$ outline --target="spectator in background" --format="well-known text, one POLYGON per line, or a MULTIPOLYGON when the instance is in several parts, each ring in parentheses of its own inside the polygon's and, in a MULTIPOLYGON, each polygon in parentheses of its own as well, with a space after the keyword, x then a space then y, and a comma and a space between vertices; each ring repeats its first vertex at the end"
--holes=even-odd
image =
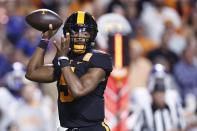
POLYGON ((147 37, 145 33, 145 28, 144 24, 140 21, 138 21, 135 25, 135 35, 133 39, 138 42, 141 46, 142 48, 142 55, 145 56, 146 56, 146 54, 156 48, 157 46, 154 42, 154 41, 147 37))
POLYGON ((91 5, 95 8, 93 8, 93 13, 95 17, 96 20, 98 18, 106 12, 106 8, 111 1, 112 0, 94 0, 93 4, 91 5))
POLYGON ((2 39, 0 38, 2 41, 2 43, 0 43, 0 85, 2 85, 2 81, 3 83, 2 79, 6 74, 8 72, 12 70, 12 64, 14 60, 13 58, 13 54, 14 50, 13 46, 7 39, 3 38, 2 39))
POLYGON ((12 66, 12 71, 8 72, 5 76, 3 80, 4 83, 3 83, 14 97, 17 99, 19 99, 21 97, 20 92, 21 89, 24 83, 25 70, 25 66, 21 63, 17 62, 15 63, 13 63, 12 66))
POLYGON ((176 55, 180 56, 182 52, 186 45, 186 39, 187 35, 186 35, 182 32, 185 32, 180 29, 177 30, 173 24, 172 21, 168 20, 170 21, 166 21, 165 24, 165 28, 167 29, 165 29, 168 33, 169 37, 168 44, 169 51, 170 50, 176 54, 176 55))
POLYGON ((165 0, 152 0, 152 2, 151 3, 145 2, 143 4, 143 9, 141 14, 141 18, 140 18, 145 25, 146 32, 149 38, 151 38, 156 44, 160 45, 161 43, 161 37, 163 33, 165 30, 165 22, 171 20, 176 29, 177 28, 180 28, 181 24, 181 20, 176 10, 172 8, 165 6, 164 1, 165 0))
POLYGON ((25 21, 24 16, 12 15, 14 16, 10 16, 9 19, 9 20, 6 26, 6 33, 7 37, 14 46, 16 43, 22 36, 25 31, 26 24, 25 21))
POLYGON ((197 69, 196 56, 195 58, 196 43, 195 45, 191 44, 188 44, 186 48, 184 49, 181 60, 175 65, 174 72, 175 77, 179 86, 180 93, 183 100, 183 104, 185 107, 185 111, 186 115, 188 118, 188 123, 190 124, 194 122, 194 120, 193 118, 197 119, 197 117, 195 116, 197 108, 197 69))
MULTIPOLYGON (((49 131, 47 129, 49 125, 46 123, 44 115, 42 111, 39 99, 38 99, 40 95, 40 91, 38 90, 38 86, 34 83, 27 80, 26 81, 21 91, 22 101, 19 106, 16 110, 17 113, 15 114, 16 122, 18 123, 20 131, 49 131)), ((51 131, 52 129, 49 130, 51 131)))
POLYGON ((7 127, 7 131, 20 131, 18 125, 14 122, 10 123, 11 124, 7 127))
POLYGON ((142 56, 143 49, 141 45, 138 41, 134 40, 130 40, 129 46, 130 56, 130 62, 131 60, 129 67, 129 78, 128 83, 129 81, 129 87, 131 90, 132 91, 136 90, 138 88, 145 88, 147 83, 149 74, 151 70, 152 66, 151 62, 146 58, 142 56))
POLYGON ((16 44, 15 58, 15 60, 21 62, 26 65, 27 63, 27 62, 35 50, 37 46, 38 45, 34 43, 38 43, 39 39, 38 33, 39 34, 40 34, 39 32, 32 28, 27 28, 27 30, 25 32, 24 36, 22 37, 21 38, 16 44))
POLYGON ((156 64, 158 61, 158 59, 162 59, 161 58, 167 61, 167 65, 169 65, 169 67, 168 67, 170 72, 172 72, 174 64, 176 64, 178 62, 179 58, 175 53, 169 50, 169 45, 168 47, 169 42, 168 44, 170 37, 170 33, 169 35, 168 31, 167 31, 163 33, 161 41, 161 47, 156 48, 155 50, 151 51, 147 54, 147 57, 151 60, 153 64, 156 64))
MULTIPOLYGON (((8 72, 11 71, 12 67, 11 69, 11 65, 8 59, 7 60, 5 55, 4 57, 4 55, 0 53, 0 79, 8 72)), ((2 82, 1 83, 1 79, 0 82, 0 86, 2 82)))
POLYGON ((185 49, 184 49, 181 60, 175 66, 174 70, 174 74, 178 84, 179 84, 180 89, 183 100, 185 100, 185 99, 188 94, 193 94, 197 99, 197 64, 195 58, 196 60, 194 53, 196 46, 197 45, 190 44, 189 43, 185 49))
POLYGON ((110 13, 113 12, 121 15, 125 17, 126 17, 126 10, 127 6, 125 4, 118 0, 112 0, 111 3, 109 3, 108 7, 105 9, 107 9, 106 13, 110 13))
POLYGON ((196 39, 197 37, 197 12, 196 14, 197 10, 197 2, 194 2, 195 5, 193 9, 192 16, 192 24, 194 29, 195 37, 196 39))
POLYGON ((9 116, 4 112, 0 109, 0 127, 1 131, 19 131, 18 128, 18 127, 15 122, 13 122, 11 118, 9 117, 11 116, 9 116))
POLYGON ((12 95, 7 88, 3 87, 0 87, 0 99, 1 97, 0 102, 0 130, 3 131, 8 131, 9 126, 11 128, 12 128, 14 123, 15 123, 14 118, 14 114, 16 113, 15 110, 17 106, 17 104, 18 104, 16 100, 12 95))
POLYGON ((90 13, 94 13, 93 12, 94 9, 92 5, 94 0, 72 0, 74 1, 70 1, 70 3, 68 7, 67 13, 67 17, 69 15, 73 12, 80 11, 78 10, 85 11, 86 11, 90 13))
POLYGON ((148 77, 150 73, 152 67, 152 63, 146 58, 142 55, 143 49, 141 45, 137 40, 133 40, 131 39, 129 44, 130 62, 128 72, 128 86, 130 98, 132 102, 131 106, 129 107, 133 110, 138 110, 138 107, 146 104, 150 102, 150 98, 149 94, 147 90, 147 86, 148 77), (142 96, 144 97, 141 97, 142 96))
MULTIPOLYGON (((6 75, 4 81, 4 85, 8 86, 6 87, 8 88, 0 88, 0 96, 1 98, 5 98, 5 100, 0 101, 0 108, 2 107, 6 113, 8 118, 4 120, 10 119, 9 128, 11 131, 15 129, 16 128, 15 120, 15 116, 20 117, 21 114, 23 118, 17 118, 16 122, 19 119, 27 119, 31 118, 34 119, 34 118, 25 114, 28 116, 23 116, 23 115, 29 111, 32 112, 32 116, 37 115, 36 117, 37 121, 41 121, 44 120, 44 124, 46 128, 41 131, 53 131, 55 126, 55 123, 51 123, 55 121, 56 120, 51 119, 54 115, 52 111, 53 110, 52 106, 53 106, 51 99, 47 96, 43 96, 42 97, 41 92, 36 86, 38 85, 35 85, 29 81, 26 80, 25 77, 24 65, 18 62, 17 62, 13 64, 13 70, 6 75), (24 88, 29 88, 23 92, 24 88), (34 113, 36 112, 40 113, 40 117, 38 114, 34 113), (21 100, 22 102, 24 100, 25 102, 21 104, 21 100), (23 93, 21 94, 21 89, 23 93), (24 93, 28 93, 26 94, 22 94, 24 93), (9 107, 9 109, 6 108, 9 107), (30 89, 33 88, 35 89, 30 89), (15 121, 10 121, 13 120, 15 121)), ((25 123, 23 123, 18 122, 19 126, 23 125, 25 123)), ((31 120, 29 121, 33 121, 34 124, 34 120, 31 120)), ((0 126, 0 129, 3 129, 3 127, 1 128, 0 126)))
POLYGON ((133 30, 134 28, 134 32, 131 34, 133 35, 135 31, 136 25, 136 23, 137 25, 139 20, 138 16, 139 17, 138 11, 138 7, 137 9, 138 5, 139 2, 132 0, 127 0, 129 1, 125 2, 126 7, 127 5, 126 12, 126 16, 132 28, 133 30))

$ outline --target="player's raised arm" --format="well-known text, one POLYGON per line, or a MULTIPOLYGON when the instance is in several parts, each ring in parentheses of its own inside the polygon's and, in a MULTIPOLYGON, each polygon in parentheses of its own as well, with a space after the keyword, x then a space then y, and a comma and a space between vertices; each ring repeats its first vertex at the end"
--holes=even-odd
MULTIPOLYGON (((53 65, 44 65, 44 59, 45 51, 48 45, 49 39, 54 35, 55 31, 49 30, 42 34, 42 40, 40 42, 28 64, 27 69, 26 75, 25 75, 27 79, 38 82, 51 82, 55 81, 54 74, 54 70, 53 65)), ((53 25, 49 25, 51 26, 53 25)), ((49 27, 51 28, 53 27, 49 27)))
POLYGON ((100 82, 104 79, 106 74, 104 70, 100 68, 90 68, 86 74, 79 78, 76 74, 73 73, 69 64, 69 60, 67 56, 66 55, 68 52, 70 39, 70 35, 68 32, 65 39, 63 35, 61 39, 61 44, 55 44, 55 46, 57 49, 57 53, 59 57, 58 59, 60 64, 61 70, 63 74, 65 79, 67 82, 69 86, 68 87, 70 90, 73 96, 74 97, 76 98, 81 97, 86 95, 95 89, 100 82))

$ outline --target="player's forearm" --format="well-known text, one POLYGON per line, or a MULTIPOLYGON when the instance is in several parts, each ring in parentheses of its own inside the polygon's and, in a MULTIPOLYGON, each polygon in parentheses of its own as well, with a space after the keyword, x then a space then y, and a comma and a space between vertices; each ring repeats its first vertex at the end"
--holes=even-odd
POLYGON ((74 74, 70 67, 64 67, 63 69, 62 67, 62 72, 64 76, 64 77, 66 80, 68 85, 69 85, 68 87, 70 90, 74 98, 80 97, 84 95, 85 95, 85 90, 83 90, 84 88, 82 83, 78 77, 74 74))
POLYGON ((31 78, 31 74, 38 68, 42 66, 44 63, 44 56, 45 52, 44 49, 43 49, 39 47, 38 47, 34 53, 27 66, 27 70, 26 75, 27 78, 31 78))
MULTIPOLYGON (((70 66, 68 57, 66 56, 60 56, 59 58, 58 56, 58 61, 60 65, 61 71, 62 72, 65 79, 71 92, 73 97, 75 98, 83 96, 86 94, 86 91, 81 80, 74 74, 70 66)), ((64 54, 63 52, 59 52, 60 54, 64 54)))
POLYGON ((86 95, 94 90, 96 90, 95 89, 99 83, 100 82, 103 80, 106 74, 105 75, 105 71, 99 68, 95 68, 89 69, 87 73, 80 77, 80 78, 78 77, 74 74, 69 66, 62 68, 62 72, 70 90, 74 98, 80 97, 86 95))

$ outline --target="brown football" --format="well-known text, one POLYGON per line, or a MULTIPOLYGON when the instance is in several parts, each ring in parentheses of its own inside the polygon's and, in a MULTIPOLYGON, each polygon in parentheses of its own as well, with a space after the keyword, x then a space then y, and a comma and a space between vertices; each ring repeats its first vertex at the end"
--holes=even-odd
POLYGON ((43 32, 49 30, 49 24, 52 24, 53 31, 54 30, 58 28, 62 25, 63 21, 58 14, 48 9, 39 9, 34 11, 33 11, 29 14, 26 16, 26 21, 29 25, 38 30, 43 32))

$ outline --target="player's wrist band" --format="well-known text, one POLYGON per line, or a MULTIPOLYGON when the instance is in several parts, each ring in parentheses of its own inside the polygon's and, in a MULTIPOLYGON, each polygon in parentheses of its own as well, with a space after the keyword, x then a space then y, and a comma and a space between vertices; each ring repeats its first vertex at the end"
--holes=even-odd
POLYGON ((38 47, 42 48, 42 49, 46 50, 49 42, 49 40, 43 39, 41 39, 39 45, 38 43, 38 47))
POLYGON ((69 58, 65 56, 60 56, 62 57, 58 57, 58 61, 60 65, 61 69, 62 68, 69 66, 70 66, 69 59, 69 58))
POLYGON ((57 58, 59 59, 57 60, 64 60, 62 59, 68 60, 70 59, 66 56, 61 56, 57 58))

